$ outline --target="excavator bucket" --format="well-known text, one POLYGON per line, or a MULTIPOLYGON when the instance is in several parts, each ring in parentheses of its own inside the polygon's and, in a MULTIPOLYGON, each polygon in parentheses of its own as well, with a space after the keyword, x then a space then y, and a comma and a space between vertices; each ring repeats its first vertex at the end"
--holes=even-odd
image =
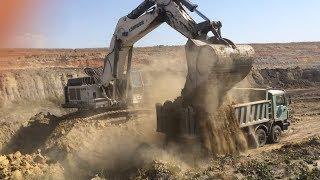
POLYGON ((190 40, 186 43, 186 52, 188 71, 185 86, 180 97, 173 102, 167 102, 163 105, 157 104, 157 131, 172 136, 191 136, 198 135, 199 131, 199 119, 196 115, 200 112, 210 113, 214 113, 222 103, 224 97, 228 91, 247 76, 251 70, 254 57, 254 51, 252 47, 247 45, 239 45, 235 48, 224 45, 208 43, 200 40, 190 40))

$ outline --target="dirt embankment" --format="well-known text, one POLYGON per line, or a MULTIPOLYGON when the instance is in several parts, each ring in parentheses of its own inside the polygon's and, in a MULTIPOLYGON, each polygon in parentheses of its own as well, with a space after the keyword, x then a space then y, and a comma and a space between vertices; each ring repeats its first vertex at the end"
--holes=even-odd
POLYGON ((297 67, 295 68, 290 68, 282 69, 278 68, 274 69, 254 69, 251 73, 249 77, 253 83, 260 87, 267 87, 267 86, 275 88, 291 89, 298 88, 302 88, 319 87, 320 85, 320 68, 307 68, 305 69, 297 67))
POLYGON ((63 95, 63 88, 67 82, 68 78, 77 77, 83 75, 83 73, 81 70, 69 69, 47 68, 49 69, 39 69, 2 71, 0 75, 0 107, 5 108, 13 103, 18 103, 25 102, 29 103, 40 102, 46 100, 55 100, 60 99, 63 95))
MULTIPOLYGON (((87 67, 97 67, 102 66, 104 57, 108 52, 104 48, 99 49, 77 49, 73 50, 65 49, 0 49, 0 98, 2 107, 13 102, 41 100, 45 98, 53 98, 61 96, 63 92, 62 88, 68 78, 83 75, 82 68, 87 67), (76 68, 80 70, 71 69, 76 68)), ((251 84, 255 83, 259 86, 266 86, 286 88, 297 87, 318 86, 319 79, 320 55, 320 43, 291 43, 287 44, 252 44, 257 54, 254 65, 254 70, 252 74, 251 84)), ((162 71, 164 75, 170 72, 181 72, 186 75, 186 65, 184 48, 180 46, 159 46, 150 48, 137 48, 134 52, 133 63, 134 68, 151 70, 152 71, 162 71)))
POLYGON ((306 42, 304 43, 286 43, 280 44, 282 43, 258 44, 252 44, 255 50, 257 57, 255 63, 255 67, 260 69, 267 68, 285 68, 283 69, 290 68, 294 68, 298 66, 303 69, 306 68, 312 68, 320 66, 320 42, 306 42))

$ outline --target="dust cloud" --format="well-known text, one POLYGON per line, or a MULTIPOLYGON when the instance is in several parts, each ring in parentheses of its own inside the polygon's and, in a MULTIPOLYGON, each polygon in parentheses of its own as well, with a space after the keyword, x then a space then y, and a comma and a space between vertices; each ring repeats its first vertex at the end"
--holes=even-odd
MULTIPOLYGON (((103 119, 80 122, 73 125, 71 130, 62 136, 47 142, 46 145, 48 155, 54 159, 60 159, 65 169, 67 177, 76 177, 80 179, 84 177, 89 178, 98 175, 101 177, 106 177, 112 179, 127 178, 138 169, 154 161, 168 162, 174 164, 179 164, 180 168, 189 166, 179 156, 178 149, 174 146, 170 146, 170 148, 162 149, 166 141, 164 136, 156 132, 156 117, 155 112, 148 114, 139 114, 138 117, 134 117, 126 123, 114 124, 108 122, 108 119, 103 119)), ((158 102, 163 102, 169 99, 173 99, 179 95, 185 83, 185 71, 182 70, 177 72, 177 68, 181 68, 182 64, 166 63, 166 65, 159 66, 157 62, 153 64, 139 68, 143 73, 148 76, 148 80, 151 84, 144 90, 148 92, 147 103, 142 107, 154 110, 154 105, 158 102)), ((59 134, 62 132, 56 132, 53 134, 59 134)))

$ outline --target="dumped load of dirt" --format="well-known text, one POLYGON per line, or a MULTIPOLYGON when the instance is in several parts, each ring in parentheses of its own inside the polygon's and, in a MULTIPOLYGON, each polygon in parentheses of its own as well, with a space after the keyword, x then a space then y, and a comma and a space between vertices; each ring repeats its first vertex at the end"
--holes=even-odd
MULTIPOLYGON (((194 134, 199 137, 200 145, 203 149, 205 154, 210 155, 237 154, 244 151, 248 149, 248 146, 246 138, 237 121, 234 119, 232 105, 221 104, 216 111, 212 112, 205 111, 203 108, 198 108, 192 116, 198 120, 194 134)), ((165 103, 161 113, 167 116, 161 117, 166 119, 165 125, 170 123, 170 127, 166 130, 167 140, 170 141, 178 141, 182 137, 178 136, 184 133, 177 122, 184 120, 180 118, 185 117, 185 113, 181 97, 172 102, 167 102, 165 103)))
POLYGON ((43 178, 49 179, 53 178, 57 179, 59 178, 63 178, 63 168, 58 164, 54 164, 48 165, 48 159, 42 155, 40 151, 37 153, 23 155, 18 151, 13 154, 4 155, 0 156, 0 179, 13 179, 17 180, 28 179, 45 179, 43 178))

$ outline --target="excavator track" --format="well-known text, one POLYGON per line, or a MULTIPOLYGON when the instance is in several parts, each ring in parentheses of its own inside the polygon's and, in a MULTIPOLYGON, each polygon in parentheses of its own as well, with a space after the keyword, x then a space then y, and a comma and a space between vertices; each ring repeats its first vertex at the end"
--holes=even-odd
POLYGON ((65 115, 63 119, 67 119, 70 120, 75 119, 79 119, 83 121, 100 120, 105 120, 111 123, 118 124, 124 123, 129 121, 133 119, 133 117, 137 117, 147 115, 153 112, 153 110, 149 109, 137 108, 134 108, 130 109, 116 109, 112 110, 108 109, 98 109, 93 111, 91 110, 79 110, 75 112, 65 115))
POLYGON ((85 120, 93 120, 106 119, 109 121, 117 121, 117 119, 121 119, 123 118, 130 119, 131 117, 135 117, 139 115, 147 114, 153 111, 149 109, 125 109, 123 110, 116 110, 112 111, 104 112, 90 116, 91 117, 82 118, 85 120))

